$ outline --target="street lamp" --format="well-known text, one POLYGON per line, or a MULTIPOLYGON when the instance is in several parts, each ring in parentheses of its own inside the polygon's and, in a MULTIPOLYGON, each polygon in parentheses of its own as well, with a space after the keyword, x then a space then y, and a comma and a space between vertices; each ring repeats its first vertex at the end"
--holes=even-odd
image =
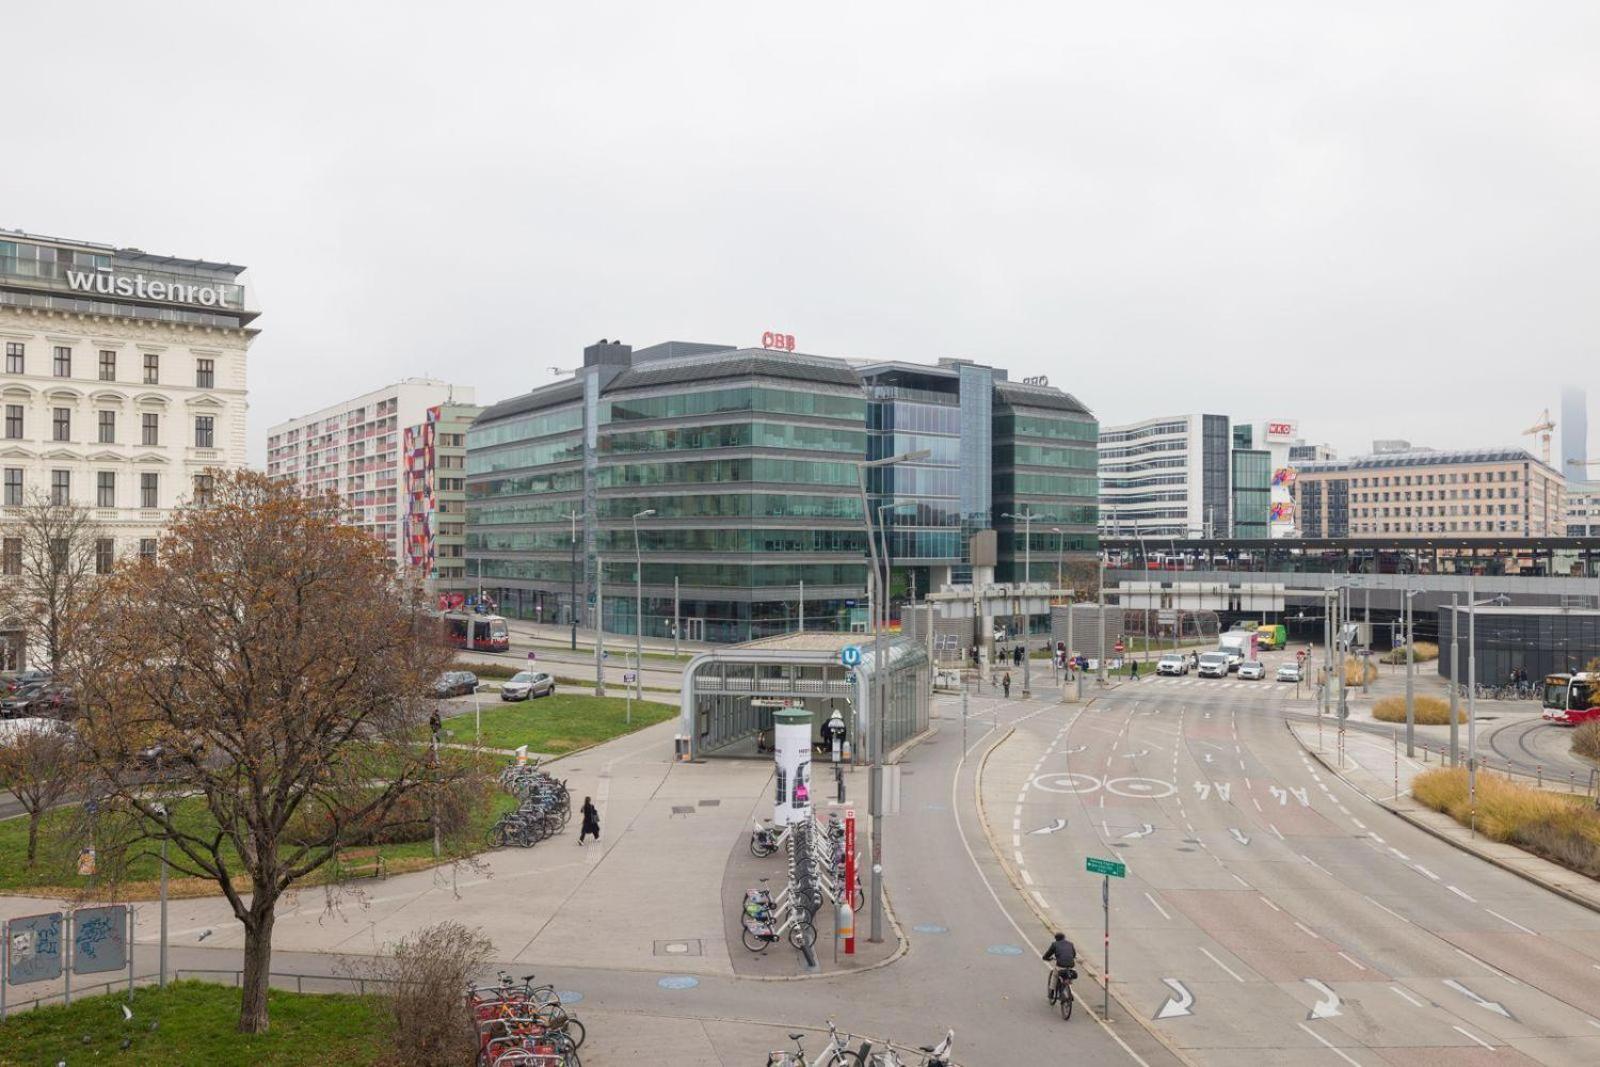
MULTIPOLYGON (((639 540, 638 519, 656 515, 655 509, 647 509, 636 513, 632 517, 632 524, 636 563, 636 646, 635 669, 635 700, 642 700, 642 560, 639 540)), ((631 726, 631 707, 627 718, 631 726)))
POLYGON ((1406 746, 1408 758, 1414 758, 1415 705, 1414 700, 1414 611, 1412 600, 1422 590, 1405 590, 1403 597, 1403 606, 1406 647, 1406 746))
POLYGON ((886 735, 882 700, 884 668, 882 653, 880 615, 884 598, 881 588, 876 542, 873 527, 873 510, 868 501, 865 470, 887 467, 904 462, 915 462, 926 458, 932 453, 927 449, 919 449, 875 460, 856 461, 858 486, 869 555, 869 593, 877 590, 878 594, 872 601, 873 665, 869 705, 872 730, 869 813, 872 818, 871 841, 871 891, 873 906, 869 939, 876 944, 882 941, 882 918, 885 904, 882 879, 882 770, 886 735))
POLYGON ((577 537, 576 522, 580 515, 578 511, 574 510, 567 516, 571 522, 571 550, 570 593, 571 629, 571 651, 577 651, 578 613, 578 605, 576 592, 577 560, 577 537))
POLYGON ((897 511, 915 511, 916 505, 910 502, 879 504, 876 509, 877 513, 877 526, 883 552, 883 568, 885 575, 885 586, 882 609, 885 625, 889 619, 889 602, 892 595, 892 557, 891 544, 888 540, 889 530, 885 523, 885 514, 897 511))
MULTIPOLYGON (((1031 616, 1024 603, 1022 644, 1024 673, 1022 694, 1025 699, 1031 695, 1031 616)), ((1004 513, 1001 518, 1022 521, 1024 526, 1024 549, 1025 561, 1023 582, 1025 587, 1031 580, 1031 521, 1038 517, 1029 509, 1020 514, 1004 513)))

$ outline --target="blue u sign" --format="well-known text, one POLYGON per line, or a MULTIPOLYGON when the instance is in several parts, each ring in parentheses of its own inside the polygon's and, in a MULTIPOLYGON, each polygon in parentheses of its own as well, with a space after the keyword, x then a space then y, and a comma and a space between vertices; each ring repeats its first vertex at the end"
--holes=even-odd
POLYGON ((840 661, 843 666, 848 667, 856 667, 861 663, 862 655, 860 646, 850 645, 841 649, 840 654, 840 661))

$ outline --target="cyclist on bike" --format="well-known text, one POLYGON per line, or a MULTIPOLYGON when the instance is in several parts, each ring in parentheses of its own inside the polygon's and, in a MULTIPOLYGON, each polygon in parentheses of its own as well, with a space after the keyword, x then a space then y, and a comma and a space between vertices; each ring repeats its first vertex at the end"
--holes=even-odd
POLYGON ((1048 962, 1053 961, 1055 965, 1055 980, 1058 987, 1069 980, 1069 974, 1075 966, 1076 950, 1074 944, 1061 932, 1056 932, 1052 942, 1043 953, 1042 959, 1048 962))

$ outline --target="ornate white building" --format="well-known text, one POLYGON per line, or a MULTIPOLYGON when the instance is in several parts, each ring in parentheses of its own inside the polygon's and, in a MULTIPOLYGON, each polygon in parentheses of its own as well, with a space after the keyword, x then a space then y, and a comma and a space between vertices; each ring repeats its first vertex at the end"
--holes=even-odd
POLYGON ((105 528, 109 556, 152 550, 161 527, 175 508, 203 489, 206 468, 236 469, 246 464, 247 350, 256 333, 240 267, 0 229, 0 518, 39 493, 79 503, 105 528))

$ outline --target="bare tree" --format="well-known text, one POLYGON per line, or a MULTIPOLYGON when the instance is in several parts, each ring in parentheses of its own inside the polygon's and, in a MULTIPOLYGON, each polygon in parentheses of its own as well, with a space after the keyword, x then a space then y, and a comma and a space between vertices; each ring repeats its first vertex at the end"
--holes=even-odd
POLYGON ((401 822, 424 834, 431 808, 428 793, 465 787, 473 775, 464 765, 433 766, 418 738, 426 686, 450 658, 419 591, 400 584, 380 542, 341 522, 340 504, 330 496, 306 497, 287 484, 251 472, 216 472, 209 498, 176 517, 152 560, 129 562, 105 583, 83 622, 75 654, 84 746, 98 777, 95 834, 100 878, 114 883, 155 840, 170 842, 172 866, 183 874, 216 882, 245 931, 240 1031, 256 1033, 268 1029, 267 993, 276 905, 289 889, 333 859, 340 848, 392 836, 401 822), (153 745, 165 754, 155 773, 136 756, 153 745))
POLYGON ((39 826, 44 813, 57 804, 65 797, 74 779, 76 757, 71 731, 58 722, 42 720, 19 723, 20 728, 10 732, 0 744, 0 787, 11 791, 28 816, 27 863, 31 868, 36 860, 39 826))
POLYGON ((38 643, 52 672, 59 672, 71 649, 73 629, 68 620, 80 611, 91 594, 97 574, 98 546, 105 534, 82 506, 35 492, 22 507, 7 509, 7 519, 0 527, 4 539, 0 583, 0 596, 8 613, 24 621, 28 643, 38 643))

